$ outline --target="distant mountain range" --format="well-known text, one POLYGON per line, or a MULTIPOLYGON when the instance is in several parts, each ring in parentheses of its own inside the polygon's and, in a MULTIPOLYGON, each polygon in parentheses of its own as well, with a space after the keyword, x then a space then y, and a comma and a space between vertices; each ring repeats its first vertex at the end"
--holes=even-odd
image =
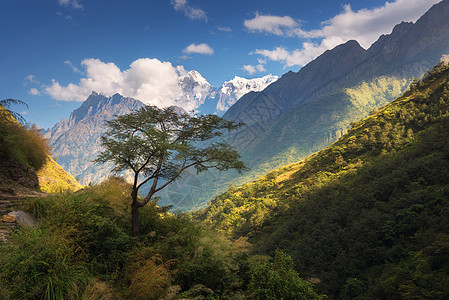
MULTIPOLYGON (((144 105, 141 101, 117 94, 110 97, 106 97, 93 91, 92 93, 80 107, 71 113, 69 119, 63 119, 54 126, 43 133, 48 138, 53 149, 53 153, 63 167, 77 178, 81 184, 97 183, 109 175, 110 166, 99 166, 92 163, 101 149, 100 144, 100 137, 104 130, 104 121, 110 119, 115 115, 121 115, 140 108, 144 105)), ((214 87, 198 72, 193 70, 185 74, 181 79, 182 93, 177 101, 180 107, 192 107, 192 102, 198 114, 206 114, 210 113, 221 115, 242 96, 250 91, 260 91, 279 78, 276 76, 268 75, 262 78, 248 79, 238 77, 226 82, 219 88, 214 87)))
MULTIPOLYGON (((351 122, 358 120, 402 94, 414 78, 419 78, 439 61, 442 56, 449 53, 449 0, 444 0, 433 7, 415 23, 401 23, 394 28, 391 34, 382 36, 366 51, 355 41, 350 41, 324 53, 297 72, 288 72, 278 79, 272 76, 249 80, 237 77, 215 89, 197 71, 189 71, 181 80, 183 93, 178 100, 179 106, 193 102, 199 113, 215 113, 220 115, 229 107, 223 117, 230 120, 242 121, 247 124, 239 132, 223 138, 239 149, 245 162, 252 170, 241 176, 232 172, 223 173, 211 172, 197 176, 189 174, 162 194, 161 204, 172 204, 179 209, 186 210, 200 206, 225 189, 233 182, 238 185, 256 179, 270 170, 298 161, 334 142, 345 133, 351 122)), ((125 113, 142 105, 139 101, 117 95, 107 98, 94 93, 67 120, 63 120, 46 132, 60 164, 82 183, 97 182, 107 175, 107 168, 93 165, 90 161, 94 159, 99 150, 99 137, 102 131, 103 120, 117 114, 125 113)))
POLYGON ((187 107, 184 104, 193 102, 196 109, 199 114, 214 114, 221 115, 241 97, 247 93, 253 91, 257 92, 263 90, 270 84, 276 81, 279 78, 270 74, 260 78, 248 79, 235 76, 232 80, 224 82, 221 87, 213 87, 199 72, 192 70, 182 77, 180 81, 182 92, 177 102, 179 107, 187 107))
POLYGON ((95 165, 92 161, 94 160, 101 149, 100 142, 100 137, 104 130, 104 121, 110 119, 115 115, 122 115, 138 109, 144 106, 143 102, 116 94, 111 97, 106 97, 97 93, 93 92, 88 98, 79 108, 73 111, 68 119, 63 119, 53 127, 43 133, 48 138, 53 150, 53 155, 61 166, 76 178, 81 184, 96 183, 108 176, 112 165, 107 165, 103 166, 95 165))
POLYGON ((225 138, 239 149, 244 161, 252 169, 241 176, 233 172, 220 173, 214 172, 189 177, 165 193, 163 204, 172 204, 181 209, 189 209, 203 204, 214 196, 223 191, 232 183, 239 185, 256 179, 271 170, 300 160, 332 143, 344 134, 351 123, 365 117, 372 111, 386 104, 403 93, 414 78, 419 78, 428 70, 438 63, 442 56, 449 53, 449 0, 444 0, 433 7, 415 23, 401 23, 395 26, 391 34, 382 36, 366 51, 355 41, 350 41, 324 53, 297 72, 289 72, 260 92, 250 92, 238 100, 224 115, 226 119, 245 122, 246 126, 236 133, 225 138))

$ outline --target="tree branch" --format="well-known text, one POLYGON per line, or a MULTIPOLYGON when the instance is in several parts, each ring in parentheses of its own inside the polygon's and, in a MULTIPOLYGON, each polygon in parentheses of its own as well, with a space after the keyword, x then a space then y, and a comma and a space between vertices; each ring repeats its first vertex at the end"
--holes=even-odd
MULTIPOLYGON (((162 167, 162 165, 163 159, 160 159, 156 170, 152 177, 154 178, 154 180, 149 192, 148 193, 142 202, 139 202, 139 207, 145 206, 156 192, 156 188, 158 181, 159 177, 158 175, 162 167)), ((150 179, 148 177, 146 180, 141 183, 138 187, 138 189, 150 179)))
MULTIPOLYGON (((161 190, 178 178, 183 171, 195 165, 204 163, 214 159, 207 159, 209 160, 200 161, 196 161, 188 165, 183 165, 176 175, 174 175, 171 179, 161 186, 155 190, 155 193, 161 190)), ((206 168, 208 168, 207 166, 206 168)))

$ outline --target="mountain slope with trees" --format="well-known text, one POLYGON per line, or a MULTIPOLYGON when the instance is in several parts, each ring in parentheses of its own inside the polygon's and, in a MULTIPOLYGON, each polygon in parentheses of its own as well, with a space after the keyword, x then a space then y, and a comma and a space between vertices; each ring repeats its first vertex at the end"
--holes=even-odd
POLYGON ((232 182, 238 186, 256 179, 272 170, 300 160, 336 141, 349 128, 350 123, 367 116, 371 111, 384 105, 398 97, 406 90, 413 79, 422 77, 424 73, 438 63, 443 54, 449 54, 449 0, 444 0, 433 7, 415 23, 401 23, 394 28, 391 34, 382 36, 366 51, 355 41, 350 41, 324 53, 297 72, 289 72, 262 91, 245 95, 227 111, 224 117, 230 120, 241 121, 248 124, 238 132, 228 137, 228 141, 238 148, 245 163, 251 170, 240 176, 234 172, 224 174, 214 173, 199 176, 196 180, 195 188, 201 189, 191 201, 179 201, 192 189, 192 185, 187 185, 185 189, 176 190, 162 199, 164 203, 178 205, 182 210, 200 206, 221 191, 225 191, 232 182))
POLYGON ((272 172, 254 182, 238 188, 232 188, 212 201, 206 209, 193 213, 194 217, 209 227, 223 232, 233 239, 249 238, 255 253, 272 254, 279 247, 292 256, 296 269, 331 298, 342 299, 415 299, 420 298, 447 299, 449 295, 449 218, 449 64, 440 63, 420 81, 414 81, 406 93, 366 119, 352 124, 351 129, 334 144, 303 161, 272 172))

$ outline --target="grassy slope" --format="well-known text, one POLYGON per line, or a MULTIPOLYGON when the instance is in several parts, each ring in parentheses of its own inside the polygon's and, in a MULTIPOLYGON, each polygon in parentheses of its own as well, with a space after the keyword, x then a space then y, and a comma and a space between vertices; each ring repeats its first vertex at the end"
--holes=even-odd
POLYGON ((21 185, 25 182, 29 182, 26 188, 40 188, 41 192, 52 193, 66 191, 75 191, 83 187, 78 182, 49 156, 50 148, 46 139, 42 136, 38 130, 31 128, 26 128, 20 124, 0 105, 0 113, 2 118, 0 121, 0 157, 5 167, 0 168, 0 177, 2 184, 2 188, 17 190, 21 189, 21 185), (21 182, 16 180, 21 177, 30 177, 22 182, 21 182), (14 166, 14 170, 7 170, 14 166))
POLYGON ((65 191, 76 191, 84 187, 78 183, 72 175, 67 172, 49 156, 48 156, 46 161, 42 168, 37 172, 37 174, 39 181, 39 186, 42 191, 48 193, 59 193, 65 191))
POLYGON ((256 252, 272 254, 276 248, 286 249, 293 258, 299 272, 320 283, 321 289, 332 298, 412 298, 420 297, 443 298, 449 296, 449 250, 449 209, 448 205, 449 189, 449 66, 438 66, 418 84, 414 84, 408 92, 370 117, 353 125, 352 129, 334 144, 303 161, 272 172, 258 180, 239 188, 232 188, 212 201, 207 208, 194 214, 202 222, 236 239, 242 236, 250 236, 256 252))

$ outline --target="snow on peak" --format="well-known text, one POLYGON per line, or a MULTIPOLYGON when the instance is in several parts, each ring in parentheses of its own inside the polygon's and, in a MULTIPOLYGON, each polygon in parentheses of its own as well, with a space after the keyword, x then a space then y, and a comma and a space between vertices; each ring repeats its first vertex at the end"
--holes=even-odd
POLYGON ((213 88, 209 83, 198 71, 192 70, 180 76, 179 83, 181 90, 177 100, 176 101, 178 106, 182 107, 189 111, 196 109, 205 102, 207 98, 213 89, 213 88))
POLYGON ((220 90, 220 99, 217 105, 217 110, 221 111, 225 111, 239 99, 244 95, 252 91, 256 92, 260 91, 264 89, 269 85, 277 80, 279 76, 275 76, 270 74, 263 77, 259 78, 248 79, 236 76, 232 80, 224 82, 220 90))
POLYGON ((178 70, 180 75, 179 80, 180 92, 177 98, 176 105, 182 107, 188 111, 195 110, 200 113, 215 113, 220 114, 224 112, 240 98, 245 94, 252 91, 260 91, 279 78, 270 74, 260 78, 248 79, 236 76, 232 79, 223 83, 221 87, 217 88, 212 86, 198 71, 192 70, 187 72, 184 68, 178 70))

